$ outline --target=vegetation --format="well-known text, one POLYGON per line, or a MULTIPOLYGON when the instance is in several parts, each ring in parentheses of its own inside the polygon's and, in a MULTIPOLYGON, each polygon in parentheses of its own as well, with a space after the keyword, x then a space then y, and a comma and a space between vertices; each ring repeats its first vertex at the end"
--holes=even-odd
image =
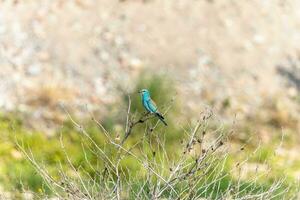
POLYGON ((203 111, 200 118, 196 121, 183 119, 179 114, 180 109, 173 99, 175 91, 171 83, 158 76, 140 80, 134 91, 147 87, 160 107, 161 112, 166 114, 169 126, 165 127, 156 119, 145 113, 140 104, 138 95, 124 95, 124 102, 121 106, 129 105, 120 115, 113 114, 102 121, 98 121, 94 115, 86 123, 76 119, 66 110, 69 118, 55 136, 49 137, 40 132, 29 131, 24 128, 21 121, 9 116, 1 116, 0 129, 2 133, 0 151, 3 160, 0 165, 0 169, 3 173, 0 180, 5 187, 4 191, 14 191, 9 194, 12 199, 23 199, 26 193, 37 199, 56 196, 62 199, 195 199, 203 198, 210 199, 289 199, 296 198, 298 188, 293 179, 283 172, 281 168, 276 167, 276 161, 280 158, 274 152, 283 140, 279 140, 277 145, 251 145, 236 143, 231 140, 233 134, 232 129, 216 124, 213 113, 209 110, 203 111), (130 128, 131 132, 125 142, 121 142, 130 128), (142 119, 141 123, 134 123, 142 119))

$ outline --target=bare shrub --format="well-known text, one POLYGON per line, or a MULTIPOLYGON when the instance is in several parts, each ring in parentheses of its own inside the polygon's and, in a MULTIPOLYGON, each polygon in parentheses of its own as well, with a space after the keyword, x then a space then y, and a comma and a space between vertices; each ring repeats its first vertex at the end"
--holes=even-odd
POLYGON ((291 191, 292 187, 286 184, 285 177, 275 178, 270 176, 271 169, 266 163, 266 167, 261 170, 259 165, 249 169, 249 160, 261 146, 245 157, 243 157, 237 162, 231 158, 243 153, 245 146, 240 147, 236 152, 229 152, 230 143, 228 139, 232 131, 225 132, 221 127, 213 128, 209 125, 214 114, 209 110, 202 113, 200 118, 189 130, 182 128, 183 139, 172 145, 176 145, 176 152, 168 150, 165 135, 160 131, 158 121, 154 125, 146 123, 152 116, 145 112, 139 119, 130 113, 131 102, 129 98, 125 131, 122 140, 113 138, 113 134, 107 131, 103 125, 92 116, 92 121, 98 125, 105 137, 106 142, 104 146, 99 145, 90 135, 83 126, 73 119, 71 115, 66 111, 73 124, 87 140, 82 149, 85 155, 91 153, 97 156, 98 160, 97 164, 92 164, 86 155, 83 163, 89 167, 75 166, 72 161, 72 155, 68 154, 65 148, 62 134, 60 138, 62 150, 65 154, 68 165, 67 169, 58 163, 57 171, 59 176, 53 176, 41 162, 36 160, 30 149, 23 144, 17 143, 18 147, 43 178, 47 187, 52 191, 50 195, 61 199, 188 199, 276 199, 293 198, 291 191), (144 133, 139 133, 140 139, 133 144, 127 144, 126 142, 138 124, 147 124, 144 133), (135 170, 125 164, 129 162, 135 164, 135 170), (247 166, 251 176, 244 173, 247 166), (270 180, 270 184, 266 185, 267 180, 270 180))

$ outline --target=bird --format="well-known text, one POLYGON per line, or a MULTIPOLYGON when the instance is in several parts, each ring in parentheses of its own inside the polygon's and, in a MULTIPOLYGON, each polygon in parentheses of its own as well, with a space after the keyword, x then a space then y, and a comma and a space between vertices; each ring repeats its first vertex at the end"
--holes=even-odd
POLYGON ((151 98, 150 96, 150 92, 147 89, 143 89, 138 92, 142 95, 141 96, 142 103, 145 109, 149 112, 153 114, 155 114, 156 118, 157 116, 161 122, 166 126, 168 125, 165 120, 161 113, 159 112, 157 107, 155 103, 151 98))

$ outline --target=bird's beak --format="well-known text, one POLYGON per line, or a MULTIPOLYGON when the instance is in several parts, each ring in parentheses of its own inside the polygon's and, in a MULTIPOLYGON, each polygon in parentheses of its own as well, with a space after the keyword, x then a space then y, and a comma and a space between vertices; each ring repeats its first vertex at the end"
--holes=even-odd
POLYGON ((138 91, 138 94, 143 93, 140 91, 138 91))

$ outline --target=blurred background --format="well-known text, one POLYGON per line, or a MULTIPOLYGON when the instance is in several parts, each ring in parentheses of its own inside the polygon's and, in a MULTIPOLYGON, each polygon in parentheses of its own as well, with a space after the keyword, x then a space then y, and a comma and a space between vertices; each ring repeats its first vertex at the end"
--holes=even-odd
MULTIPOLYGON (((38 190, 41 181, 29 166, 22 172, 25 162, 13 143, 13 138, 10 129, 13 120, 16 134, 28 139, 33 149, 45 148, 50 157, 55 161, 53 153, 57 143, 51 142, 61 127, 68 119, 61 105, 65 106, 73 116, 83 121, 89 118, 90 111, 110 129, 116 132, 124 125, 124 119, 127 109, 126 95, 130 94, 135 104, 139 104, 137 90, 143 87, 149 87, 156 101, 165 106, 170 99, 175 98, 174 114, 168 118, 175 124, 193 123, 202 111, 208 108, 212 109, 217 117, 217 122, 225 127, 234 127, 235 133, 232 142, 242 144, 250 138, 262 142, 265 146, 264 152, 268 155, 272 153, 278 141, 284 134, 284 145, 279 148, 280 159, 271 160, 278 172, 283 168, 287 169, 286 173, 293 181, 300 177, 299 141, 300 77, 300 2, 296 0, 262 0, 242 1, 216 0, 121 0, 74 0, 70 1, 58 0, 28 1, 6 0, 0 2, 0 102, 1 116, 0 129, 3 136, 0 140, 0 175, 1 191, 8 191, 7 187, 14 188, 20 187, 18 180, 22 179, 30 189, 38 190)), ((141 105, 133 105, 138 110, 141 105)))

